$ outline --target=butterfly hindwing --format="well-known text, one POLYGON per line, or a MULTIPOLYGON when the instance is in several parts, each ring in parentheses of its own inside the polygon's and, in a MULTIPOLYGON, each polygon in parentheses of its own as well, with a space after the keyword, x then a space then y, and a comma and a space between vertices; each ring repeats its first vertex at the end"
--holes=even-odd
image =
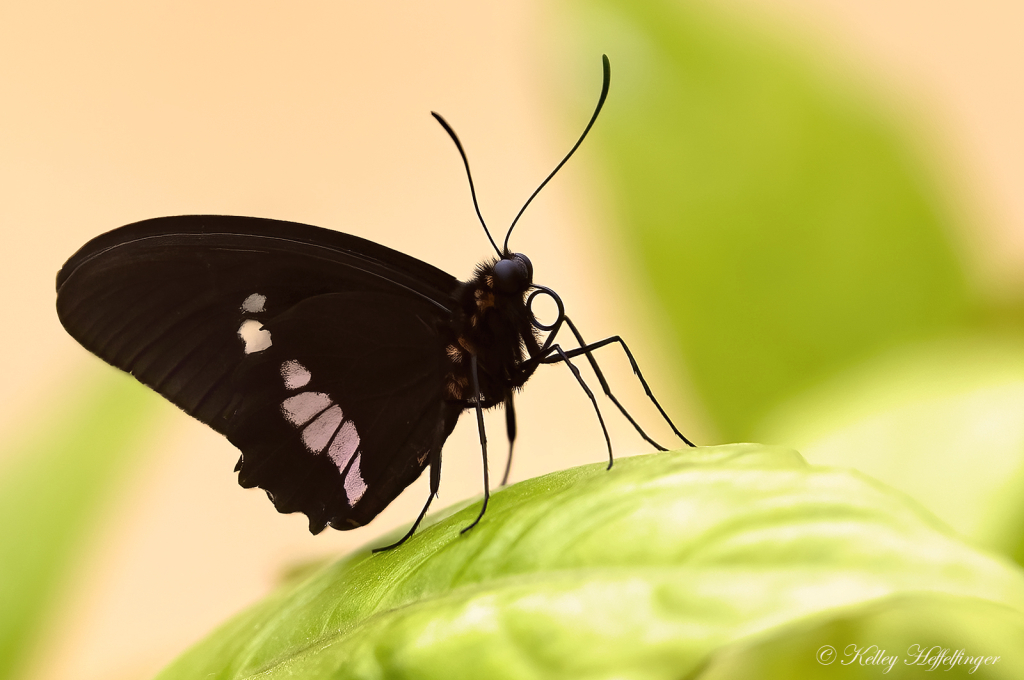
POLYGON ((310 516, 311 529, 322 529, 327 521, 342 529, 369 521, 430 463, 454 425, 458 409, 443 402, 438 364, 443 351, 439 331, 451 317, 457 279, 421 261, 357 237, 301 224, 254 218, 219 216, 186 216, 146 220, 96 237, 71 257, 57 276, 58 316, 68 332, 93 353, 134 376, 233 441, 244 451, 239 482, 266 488, 282 512, 302 511, 310 516), (354 450, 346 461, 347 472, 336 465, 346 447, 332 442, 313 452, 336 416, 333 405, 342 410, 342 424, 328 435, 337 443, 345 422, 358 429, 359 443, 358 469, 354 450), (305 393, 326 395, 331 404, 302 426, 294 424, 315 405, 305 393), (305 370, 311 377, 307 386, 288 389, 299 382, 305 370))
POLYGON ((317 533, 327 522, 340 530, 363 525, 375 516, 430 464, 439 465, 441 447, 454 426, 462 407, 444 401, 444 329, 426 304, 414 298, 378 293, 339 293, 312 297, 262 325, 271 344, 243 360, 234 379, 241 399, 232 408, 226 436, 243 451, 238 480, 244 485, 267 489, 280 512, 302 511, 310 517, 310 529, 317 533))

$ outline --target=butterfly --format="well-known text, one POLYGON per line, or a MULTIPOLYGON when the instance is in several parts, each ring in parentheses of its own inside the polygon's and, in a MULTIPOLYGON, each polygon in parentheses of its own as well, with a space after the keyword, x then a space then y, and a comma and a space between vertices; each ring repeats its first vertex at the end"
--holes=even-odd
POLYGON ((457 146, 465 167, 476 212, 497 255, 477 266, 474 277, 465 282, 413 257, 355 236, 298 223, 250 217, 198 215, 152 218, 94 237, 68 260, 57 276, 57 313, 65 329, 88 350, 133 376, 221 434, 243 452, 235 468, 241 487, 262 487, 280 513, 304 512, 314 535, 329 526, 343 531, 368 524, 429 466, 431 494, 416 521, 395 548, 414 533, 439 488, 442 448, 464 410, 475 411, 484 462, 484 502, 472 528, 485 514, 489 492, 483 410, 503 405, 510 447, 503 483, 507 481, 516 434, 514 396, 541 364, 565 362, 594 405, 612 461, 610 440, 595 397, 571 359, 585 355, 610 399, 648 442, 660 449, 614 397, 592 353, 605 345, 620 344, 651 400, 679 438, 693 446, 672 423, 651 392, 627 346, 618 336, 587 345, 555 291, 534 283, 531 260, 508 249, 511 231, 533 198, 575 152, 595 122, 609 91, 610 63, 603 56, 604 78, 598 105, 579 140, 522 207, 499 249, 480 213, 468 160, 456 133, 439 114, 433 114, 457 146), (537 296, 552 298, 559 312, 551 324, 540 323, 532 308, 537 296), (562 327, 568 328, 579 346, 566 350, 555 340, 562 327))

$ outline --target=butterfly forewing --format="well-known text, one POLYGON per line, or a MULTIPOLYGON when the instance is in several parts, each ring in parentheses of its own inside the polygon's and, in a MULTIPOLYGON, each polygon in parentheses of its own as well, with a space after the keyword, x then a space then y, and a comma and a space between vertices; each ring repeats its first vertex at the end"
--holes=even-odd
POLYGON ((244 452, 239 482, 266 489, 282 512, 305 511, 313 529, 320 530, 327 521, 341 529, 363 524, 377 514, 436 457, 458 414, 440 395, 444 330, 452 315, 457 279, 423 262, 363 239, 306 225, 253 218, 217 216, 188 216, 147 220, 94 238, 69 260, 58 275, 58 314, 67 331, 88 349, 147 384, 191 414, 226 435, 244 452))

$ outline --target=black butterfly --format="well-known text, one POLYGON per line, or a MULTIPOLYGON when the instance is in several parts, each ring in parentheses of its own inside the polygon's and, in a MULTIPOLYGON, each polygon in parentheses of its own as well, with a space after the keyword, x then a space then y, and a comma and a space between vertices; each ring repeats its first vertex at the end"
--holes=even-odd
MULTIPOLYGON (((570 359, 586 354, 605 392, 645 439, 657 447, 615 398, 590 351, 614 343, 621 344, 650 398, 657 404, 626 346, 617 336, 587 346, 553 290, 534 284, 530 259, 508 249, 508 237, 525 208, 578 147, 597 118, 607 94, 611 69, 605 56, 603 88, 597 108, 578 142, 523 206, 500 249, 483 226, 499 257, 480 264, 471 280, 463 282, 422 261, 358 237, 298 223, 234 216, 183 216, 152 219, 122 227, 92 239, 68 260, 57 276, 57 311, 63 326, 87 349, 132 375, 229 439, 243 454, 235 468, 242 487, 263 487, 279 512, 304 512, 314 535, 329 525, 343 531, 368 523, 429 466, 430 495, 414 526, 397 545, 413 534, 438 489, 442 447, 463 410, 475 409, 484 459, 485 498, 477 522, 485 512, 489 489, 482 410, 504 404, 511 455, 516 430, 513 397, 540 364, 566 362, 597 410, 597 402, 570 359), (538 322, 531 309, 537 295, 548 295, 557 304, 558 316, 550 326, 538 322), (554 341, 564 323, 581 346, 567 351, 554 341)), ((469 175, 468 160, 453 129, 434 113, 457 146, 469 175)), ((470 174, 469 181, 476 212, 480 215, 470 174)))

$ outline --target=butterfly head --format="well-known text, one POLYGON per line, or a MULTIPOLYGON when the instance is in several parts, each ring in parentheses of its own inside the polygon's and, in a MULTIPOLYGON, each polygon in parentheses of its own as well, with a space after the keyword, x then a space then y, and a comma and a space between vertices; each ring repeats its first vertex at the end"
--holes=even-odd
POLYGON ((510 253, 494 264, 493 271, 494 289, 500 292, 513 294, 525 292, 532 284, 533 270, 532 264, 526 256, 520 253, 510 253))

